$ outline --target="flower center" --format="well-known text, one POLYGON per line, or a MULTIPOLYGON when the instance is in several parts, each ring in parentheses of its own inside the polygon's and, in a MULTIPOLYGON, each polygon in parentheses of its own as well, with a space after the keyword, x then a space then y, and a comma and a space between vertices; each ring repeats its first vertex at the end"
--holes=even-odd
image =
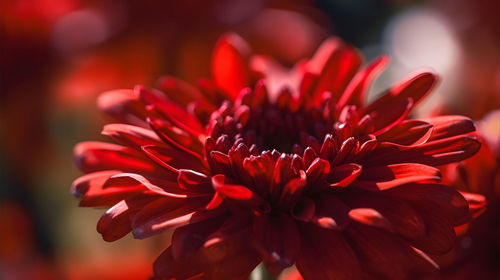
POLYGON ((280 104, 264 104, 250 108, 246 105, 235 106, 228 102, 225 103, 215 112, 211 115, 212 122, 209 129, 210 135, 213 139, 218 140, 220 148, 233 146, 240 138, 249 147, 260 152, 268 150, 276 150, 282 153, 295 154, 302 154, 305 148, 311 146, 319 149, 325 136, 329 131, 328 126, 331 126, 323 116, 322 112, 317 109, 311 109, 307 110, 301 109, 292 109, 288 106, 280 106, 280 104))

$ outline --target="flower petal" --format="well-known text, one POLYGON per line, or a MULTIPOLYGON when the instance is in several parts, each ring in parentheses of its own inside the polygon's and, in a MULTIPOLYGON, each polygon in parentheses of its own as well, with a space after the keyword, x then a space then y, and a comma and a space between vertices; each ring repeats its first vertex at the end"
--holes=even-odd
POLYGON ((443 254, 449 251, 453 247, 455 239, 455 233, 452 227, 463 223, 468 214, 468 203, 462 195, 452 188, 444 185, 434 184, 409 184, 401 187, 385 191, 384 194, 408 201, 419 213, 422 217, 426 225, 427 230, 425 235, 414 239, 409 240, 413 246, 428 253, 435 254, 443 254))
POLYGON ((161 139, 172 146, 179 150, 197 157, 201 158, 202 156, 203 145, 200 139, 185 131, 173 125, 167 121, 163 119, 151 116, 147 118, 147 122, 150 126, 161 139))
POLYGON ((74 156, 76 164, 83 172, 88 173, 96 171, 109 170, 120 170, 124 172, 143 173, 149 174, 154 173, 160 170, 153 162, 147 159, 142 152, 135 150, 131 148, 109 143, 99 142, 92 142, 88 141, 77 144, 74 149, 74 156))
POLYGON ((392 230, 406 238, 415 239, 424 236, 426 233, 426 226, 424 220, 417 211, 409 203, 395 197, 388 197, 377 193, 365 191, 356 191, 343 194, 341 197, 346 204, 353 208, 373 208, 379 212, 390 222, 392 230))
POLYGON ((220 38, 215 47, 212 57, 211 67, 213 77, 216 84, 218 86, 229 94, 229 99, 234 101, 240 90, 248 85, 249 76, 247 62, 246 58, 249 51, 249 47, 243 39, 234 33, 224 35, 220 38))
POLYGON ((362 62, 361 56, 357 50, 348 44, 340 43, 336 47, 332 49, 319 73, 319 75, 315 90, 313 94, 313 102, 318 102, 325 91, 331 92, 334 100, 338 100, 341 94, 356 73, 362 62))
POLYGON ((177 173, 179 169, 191 169, 203 171, 206 171, 206 168, 200 158, 182 152, 172 147, 165 146, 163 147, 152 145, 147 146, 143 146, 142 148, 146 155, 152 160, 162 166, 173 172, 177 173))
POLYGON ((352 280, 363 279, 361 275, 361 267, 353 251, 342 235, 337 232, 319 228, 313 225, 309 226, 304 226, 300 228, 301 238, 301 252, 297 258, 296 265, 300 273, 304 279, 331 280, 329 279, 344 280, 352 280))
POLYGON ((227 219, 227 215, 221 215, 213 218, 204 220, 199 222, 185 225, 176 229, 172 236, 171 243, 172 253, 175 260, 188 260, 196 254, 208 239, 210 235, 220 228, 227 219))
POLYGON ((330 172, 330 163, 327 161, 320 158, 316 158, 311 164, 306 171, 308 183, 308 187, 309 186, 315 187, 317 182, 321 182, 326 179, 328 175, 330 172))
POLYGON ((410 201, 412 203, 422 208, 434 209, 447 217, 453 223, 457 223, 463 220, 463 219, 468 213, 468 204, 465 198, 457 191, 453 188, 445 185, 437 184, 418 184, 414 183, 395 188, 394 188, 384 192, 384 194, 393 196, 410 201))
POLYGON ((410 162, 434 166, 437 166, 463 160, 475 154, 479 149, 481 144, 476 137, 468 135, 465 136, 460 135, 452 137, 433 141, 414 147, 406 147, 393 144, 386 142, 381 143, 375 150, 366 157, 365 164, 374 165, 410 162))
POLYGON ((190 103, 197 100, 204 99, 203 95, 197 88, 186 82, 180 79, 170 76, 164 76, 158 80, 159 89, 166 94, 169 99, 182 106, 185 107, 190 103))
POLYGON ((173 256, 172 251, 172 245, 165 250, 161 254, 154 262, 153 267, 155 277, 162 279, 202 279, 205 275, 204 269, 200 262, 193 261, 187 262, 176 261, 173 256))
POLYGON ((141 185, 107 185, 106 183, 114 176, 121 173, 118 171, 105 171, 101 172, 95 172, 79 178, 73 183, 74 187, 71 188, 75 190, 74 196, 75 195, 81 196, 79 207, 96 207, 109 206, 119 202, 120 201, 137 195, 146 191, 147 189, 141 185))
POLYGON ((127 89, 121 90, 114 90, 103 93, 97 98, 97 104, 100 110, 113 118, 116 122, 126 123, 143 127, 147 127, 145 120, 148 114, 144 104, 134 92, 133 90, 127 89))
POLYGON ((102 236, 105 241, 110 242, 120 239, 129 233, 132 229, 130 223, 131 218, 140 208, 154 199, 152 196, 137 196, 123 201, 121 201, 109 209, 102 215, 97 224, 97 230, 102 236))
POLYGON ((331 187, 346 187, 354 181, 362 172, 362 166, 354 163, 347 164, 341 165, 335 167, 331 169, 330 174, 328 181, 331 187))
POLYGON ((406 100, 410 97, 413 101, 414 105, 418 104, 421 99, 430 92, 437 82, 438 78, 435 74, 428 72, 423 72, 418 74, 409 76, 410 77, 406 79, 393 86, 387 93, 375 101, 365 109, 366 114, 381 108, 402 100, 406 100))
POLYGON ((279 274, 283 269, 293 265, 298 254, 299 254, 300 242, 299 233, 295 222, 289 215, 283 214, 276 217, 267 215, 256 216, 254 219, 253 228, 253 235, 257 242, 257 247, 262 257, 267 268, 274 274, 279 274))
POLYGON ((358 72, 354 77, 349 83, 346 89, 338 101, 336 105, 338 109, 342 108, 346 105, 355 105, 360 108, 364 102, 365 96, 373 79, 383 70, 389 61, 388 56, 381 56, 358 72))
POLYGON ((142 239, 161 233, 178 226, 195 222, 211 218, 218 215, 221 212, 216 210, 208 211, 200 211, 206 203, 207 199, 192 198, 187 201, 184 199, 178 199, 163 197, 144 206, 133 218, 131 223, 133 230, 132 232, 135 238, 142 239))
POLYGON ((386 232, 376 228, 359 225, 348 228, 346 232, 351 245, 359 258, 360 262, 365 273, 377 279, 406 279, 414 276, 416 277, 428 274, 436 271, 434 265, 418 254, 404 241, 396 235, 386 232))
POLYGON ((401 99, 395 100, 389 104, 385 104, 385 106, 381 106, 374 110, 369 112, 369 115, 373 122, 374 135, 376 136, 390 129, 394 126, 401 122, 408 114, 413 106, 414 102, 410 97, 406 99, 401 99))
POLYGON ((424 120, 433 125, 433 131, 430 137, 430 140, 437 140, 465 134, 470 133, 475 131, 475 126, 473 121, 469 118, 463 116, 450 115, 446 116, 439 116, 424 120))
POLYGON ((210 190, 204 192, 182 189, 179 186, 175 180, 175 178, 171 178, 170 180, 155 178, 146 178, 138 174, 128 173, 121 173, 116 175, 115 175, 105 182, 104 187, 105 188, 116 186, 131 187, 135 187, 142 186, 146 188, 148 192, 155 194, 175 198, 186 198, 191 197, 210 196, 210 190))
POLYGON ((428 141, 433 131, 433 127, 430 123, 419 120, 405 120, 395 125, 390 129, 382 133, 377 136, 377 140, 384 142, 389 142, 405 146, 413 146, 422 144, 428 141))
POLYGON ((70 188, 70 193, 73 195, 78 197, 84 195, 89 189, 96 188, 101 188, 104 183, 113 175, 121 173, 121 171, 115 170, 108 170, 104 171, 100 171, 87 174, 80 177, 73 181, 70 188))
POLYGON ((472 193, 464 192, 460 192, 462 196, 466 199, 469 207, 469 211, 471 218, 475 218, 482 214, 486 209, 487 203, 486 199, 483 195, 472 193))
POLYGON ((140 147, 146 145, 161 145, 161 141, 159 137, 151 130, 136 126, 125 124, 106 124, 100 134, 108 136, 120 144, 140 150, 140 147))
POLYGON ((364 168, 362 173, 358 178, 354 184, 356 187, 368 190, 379 190, 381 191, 399 186, 404 184, 421 181, 433 181, 437 182, 440 181, 441 175, 439 169, 427 165, 412 163, 408 163, 406 164, 397 164, 366 167, 364 168))
POLYGON ((342 230, 349 225, 351 221, 348 214, 351 209, 342 201, 334 195, 330 194, 325 194, 315 200, 315 210, 314 214, 311 218, 311 222, 322 228, 338 230, 342 230))
POLYGON ((185 110, 185 108, 176 103, 171 101, 166 98, 162 92, 157 92, 148 90, 141 86, 137 86, 133 89, 136 93, 146 104, 154 106, 159 111, 173 124, 181 129, 190 133, 197 137, 205 132, 203 127, 196 118, 196 117, 185 110))
POLYGON ((383 216, 380 212, 372 208, 355 208, 350 210, 348 215, 351 219, 364 225, 369 226, 380 228, 388 231, 392 231, 392 226, 389 220, 383 216))

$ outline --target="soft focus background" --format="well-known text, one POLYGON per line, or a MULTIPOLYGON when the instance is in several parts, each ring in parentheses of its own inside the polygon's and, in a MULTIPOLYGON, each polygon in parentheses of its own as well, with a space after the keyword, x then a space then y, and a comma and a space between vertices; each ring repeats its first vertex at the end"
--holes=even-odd
POLYGON ((104 242, 94 228, 104 210, 77 208, 78 201, 68 193, 71 181, 80 175, 72 161, 72 148, 79 141, 104 139, 99 133, 104 122, 95 105, 97 95, 106 90, 132 87, 136 84, 152 85, 163 74, 174 75, 195 83, 199 77, 208 77, 211 51, 218 37, 225 32, 234 31, 249 41, 255 53, 269 54, 288 66, 307 56, 329 35, 337 35, 361 49, 368 61, 383 53, 391 54, 391 66, 376 82, 372 89, 372 96, 419 67, 430 67, 441 75, 442 81, 429 99, 417 112, 422 116, 444 113, 463 114, 477 120, 485 144, 478 158, 444 169, 445 179, 456 187, 486 194, 489 204, 487 212, 468 227, 457 229, 461 236, 454 251, 438 260, 444 270, 436 279, 500 279, 499 267, 500 127, 500 106, 500 0, 445 0, 423 1, 392 0, 201 0, 166 1, 112 0, 0 0, 0 279, 144 279, 151 275, 151 263, 169 240, 166 236, 143 240, 133 240, 130 236, 113 243, 104 242))

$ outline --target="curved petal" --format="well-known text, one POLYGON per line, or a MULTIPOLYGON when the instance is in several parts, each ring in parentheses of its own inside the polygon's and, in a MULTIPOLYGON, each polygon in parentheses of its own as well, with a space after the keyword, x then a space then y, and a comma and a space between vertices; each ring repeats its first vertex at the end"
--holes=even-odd
POLYGON ((113 175, 121 173, 121 171, 115 170, 108 170, 104 171, 100 171, 86 174, 78 178, 72 182, 70 189, 70 193, 75 196, 81 196, 85 194, 89 189, 94 188, 101 188, 108 179, 113 175))
POLYGON ((243 39, 234 33, 230 33, 219 38, 212 55, 211 68, 215 84, 221 88, 229 94, 229 98, 234 101, 240 90, 248 85, 249 77, 247 62, 247 58, 249 51, 249 47, 243 39))
POLYGON ((332 48, 321 69, 319 75, 313 95, 313 102, 319 102, 321 97, 325 91, 331 92, 334 100, 337 101, 349 82, 354 76, 361 65, 362 61, 361 55, 356 49, 349 45, 344 43, 339 43, 336 47, 332 48))
POLYGON ((380 228, 388 231, 392 231, 392 226, 389 220, 385 217, 378 211, 372 208, 354 208, 349 211, 349 217, 353 220, 364 225, 369 226, 380 228))
POLYGON ((145 120, 148 114, 144 104, 134 92, 133 90, 127 89, 120 90, 114 90, 103 93, 97 98, 97 104, 99 109, 111 117, 116 121, 143 127, 147 127, 145 120))
POLYGON ((146 188, 148 192, 153 194, 175 198, 185 198, 192 197, 209 196, 210 192, 208 191, 202 192, 184 189, 180 188, 174 177, 169 180, 156 178, 147 178, 138 174, 128 173, 122 173, 113 176, 108 180, 106 182, 104 188, 112 187, 116 186, 131 187, 135 187, 142 186, 146 188))
POLYGON ((131 223, 133 230, 132 232, 135 238, 142 239, 161 233, 178 226, 195 222, 211 218, 219 214, 221 212, 216 210, 208 211, 200 211, 206 203, 206 199, 197 198, 185 199, 177 199, 164 197, 148 204, 141 208, 133 218, 131 223))
POLYGON ((132 229, 130 223, 131 217, 143 206, 155 199, 154 197, 148 196, 136 196, 129 199, 121 201, 109 209, 102 215, 97 224, 97 230, 102 236, 105 241, 110 242, 120 239, 129 233, 132 229))
POLYGON ((180 79, 170 76, 165 76, 160 78, 157 83, 160 90, 166 94, 169 99, 186 108, 189 103, 190 103, 204 98, 203 94, 194 86, 180 79))
POLYGON ((88 141, 77 144, 74 149, 74 156, 76 164, 83 172, 88 173, 96 171, 109 170, 119 170, 126 172, 153 174, 161 170, 155 163, 150 160, 141 152, 131 148, 109 143, 88 141))
POLYGON ((330 174, 328 181, 331 187, 346 187, 350 185, 362 172, 362 166, 354 163, 351 163, 337 166, 331 169, 330 174))
POLYGON ((162 92, 150 91, 141 86, 137 86, 133 89, 136 93, 146 104, 154 106, 164 116, 173 124, 178 127, 185 131, 187 131, 191 134, 197 137, 205 132, 205 130, 199 122, 196 117, 185 110, 185 108, 176 103, 171 101, 166 98, 162 92))
POLYGON ((105 125, 101 133, 102 134, 110 137, 117 142, 122 145, 135 148, 140 150, 140 147, 146 145, 161 145, 161 141, 157 134, 151 130, 136 126, 125 124, 117 124, 109 124, 105 125))
POLYGON ((428 141, 433 131, 433 125, 427 122, 419 120, 405 120, 395 125, 390 129, 382 133, 377 136, 377 140, 384 142, 389 142, 405 146, 414 146, 422 144, 428 141))
POLYGON ((479 150, 481 143, 476 137, 468 135, 459 135, 453 137, 432 141, 426 143, 418 146, 408 147, 397 145, 386 142, 381 143, 366 159, 364 163, 368 165, 377 165, 399 163, 417 163, 434 166, 437 166, 463 160, 473 155, 479 150))
POLYGON ((466 199, 469 207, 469 213, 472 218, 475 218, 482 214, 486 209, 487 203, 486 199, 483 195, 472 193, 464 192, 460 192, 462 196, 466 199))
POLYGON ((336 105, 338 109, 342 108, 346 105, 355 105, 360 108, 363 105, 366 93, 367 93, 370 85, 373 80, 385 67, 388 64, 389 60, 388 56, 381 56, 358 72, 354 77, 349 83, 346 89, 338 101, 336 105))
POLYGON ((330 163, 327 161, 320 158, 316 158, 311 164, 306 171, 307 179, 308 186, 315 187, 317 182, 320 182, 327 178, 327 177, 330 172, 330 163))
POLYGON ((95 172, 83 176, 74 181, 71 188, 73 195, 81 196, 81 198, 79 206, 84 207, 99 207, 112 205, 120 201, 137 195, 146 191, 147 189, 143 186, 122 186, 120 185, 108 187, 106 183, 111 177, 122 173, 119 171, 104 171, 100 172, 95 172))
POLYGON ((366 167, 353 185, 359 188, 368 190, 381 191, 396 187, 405 184, 421 181, 432 181, 439 182, 441 178, 441 174, 439 169, 426 165, 413 163, 408 163, 406 164, 397 164, 366 167))
POLYGON ((433 125, 433 131, 430 137, 430 141, 442 139, 465 134, 476 131, 474 123, 471 119, 463 116, 450 115, 448 116, 439 116, 423 120, 433 125))
POLYGON ((415 75, 412 75, 393 86, 390 90, 381 97, 368 106, 365 110, 365 113, 369 113, 373 111, 378 110, 383 107, 387 107, 387 106, 396 102, 410 98, 412 99, 415 105, 418 104, 421 99, 430 92, 437 82, 438 76, 430 72, 423 72, 415 75))
POLYGON ((206 171, 206 167, 204 166, 203 161, 199 158, 183 152, 171 147, 166 146, 162 147, 153 145, 143 146, 142 148, 146 155, 152 160, 162 166, 173 172, 178 173, 178 169, 187 169, 198 170, 203 172, 206 171))
POLYGON ((390 129, 402 121, 408 114, 412 108, 414 104, 413 100, 410 98, 402 99, 396 100, 388 104, 381 106, 374 110, 369 113, 370 118, 373 120, 373 125, 374 135, 376 136, 390 129))

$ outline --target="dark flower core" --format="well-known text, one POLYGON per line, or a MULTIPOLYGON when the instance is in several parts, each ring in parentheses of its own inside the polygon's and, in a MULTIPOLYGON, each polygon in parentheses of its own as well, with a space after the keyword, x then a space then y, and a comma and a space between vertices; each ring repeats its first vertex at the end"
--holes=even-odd
POLYGON ((241 100, 242 104, 233 105, 228 102, 223 104, 217 111, 212 114, 211 119, 215 121, 214 127, 211 128, 209 136, 218 141, 227 141, 232 144, 242 140, 252 151, 276 150, 280 152, 302 154, 305 147, 312 145, 317 146, 322 142, 326 134, 332 132, 332 121, 324 116, 324 112, 317 108, 290 108, 289 103, 289 99, 273 104, 269 100, 266 94, 258 91, 264 91, 264 88, 257 88, 256 93, 249 92, 243 95, 243 99, 255 98, 250 95, 257 95, 257 100, 241 100), (220 136, 228 137, 228 139, 219 139, 220 136))

